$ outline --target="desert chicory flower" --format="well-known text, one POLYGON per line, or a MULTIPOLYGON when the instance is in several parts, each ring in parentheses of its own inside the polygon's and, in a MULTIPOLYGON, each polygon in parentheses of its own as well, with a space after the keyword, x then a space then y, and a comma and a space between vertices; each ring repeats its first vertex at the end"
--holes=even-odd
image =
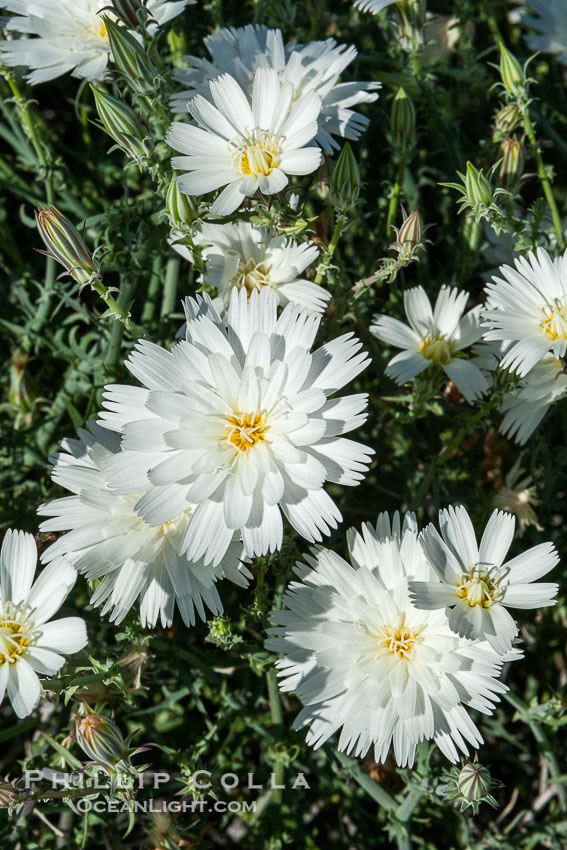
POLYGON ((392 746, 397 765, 412 767, 418 742, 433 739, 446 757, 455 764, 460 752, 467 754, 467 742, 477 749, 483 740, 466 710, 465 704, 489 715, 505 686, 498 681, 502 660, 487 644, 458 637, 450 628, 445 610, 418 610, 409 602, 408 585, 413 579, 441 586, 418 542, 414 517, 406 516, 402 528, 397 514, 392 527, 386 514, 381 514, 375 527, 366 524, 360 533, 352 529, 346 534, 352 566, 332 551, 319 546, 296 567, 297 581, 292 582, 284 595, 284 609, 272 612, 273 627, 266 646, 282 656, 278 662, 281 691, 294 691, 304 705, 293 726, 297 729, 308 726, 307 742, 317 748, 340 730, 337 747, 362 758, 372 748, 374 760, 384 763, 392 746))
POLYGON ((419 286, 404 292, 404 305, 410 327, 395 318, 383 315, 376 315, 370 330, 379 339, 403 350, 389 362, 386 371, 398 384, 403 384, 433 366, 438 366, 455 384, 467 400, 471 401, 482 395, 488 388, 488 381, 476 364, 462 357, 462 351, 477 341, 482 335, 479 320, 480 306, 463 315, 469 297, 467 292, 445 286, 441 288, 433 310, 425 290, 419 286))
POLYGON ((326 480, 350 486, 361 482, 373 450, 341 436, 366 421, 366 394, 330 398, 335 392, 358 375, 370 362, 351 333, 330 341, 311 354, 311 349, 321 318, 289 304, 278 318, 276 294, 265 288, 259 293, 233 289, 225 325, 209 300, 186 299, 187 335, 170 351, 145 341, 139 342, 125 365, 145 387, 107 386, 101 424, 123 434, 122 451, 109 465, 109 485, 122 495, 147 489, 134 508, 154 527, 170 521, 191 507, 192 515, 179 546, 189 559, 219 564, 236 532, 241 534, 248 554, 261 555, 282 547, 282 511, 299 534, 311 541, 320 540, 341 520, 341 513, 323 487, 326 480))
POLYGON ((292 41, 284 45, 282 33, 279 29, 271 30, 264 26, 248 25, 240 28, 224 28, 204 39, 213 61, 191 56, 183 57, 191 67, 176 69, 174 78, 190 88, 173 95, 172 106, 176 112, 185 111, 187 103, 197 92, 210 100, 209 82, 225 72, 231 74, 246 93, 251 96, 255 73, 260 68, 276 70, 281 85, 289 84, 293 86, 292 106, 310 91, 321 99, 316 142, 328 152, 340 148, 334 136, 356 141, 370 120, 352 110, 357 104, 375 102, 380 84, 375 82, 358 82, 338 83, 340 76, 356 57, 358 51, 352 46, 337 45, 333 38, 302 45, 292 41))
POLYGON ((37 562, 37 550, 34 538, 31 534, 10 529, 5 534, 0 555, 0 704, 6 692, 17 716, 23 718, 30 714, 39 700, 41 689, 39 675, 54 676, 65 663, 64 655, 77 652, 87 644, 87 635, 84 620, 75 616, 52 621, 52 617, 61 606, 75 583, 76 573, 71 564, 59 558, 43 571, 34 584, 34 578, 37 562))
POLYGON ((413 581, 409 587, 413 605, 422 610, 448 609, 449 626, 461 637, 486 640, 497 653, 504 654, 510 650, 518 631, 515 621, 508 611, 508 607, 529 609, 553 605, 558 586, 553 583, 532 583, 552 569, 560 561, 552 543, 539 544, 505 563, 505 559, 514 534, 515 520, 512 515, 495 510, 491 516, 478 546, 470 516, 463 506, 440 511, 439 517, 440 535, 431 523, 423 532, 420 539, 426 554, 440 581, 413 581))
POLYGON ((172 158, 172 168, 189 172, 176 178, 180 189, 188 195, 201 195, 226 186, 211 207, 212 214, 227 215, 235 211, 247 196, 253 196, 258 190, 267 195, 279 192, 287 186, 290 175, 306 175, 316 170, 321 160, 321 151, 315 147, 307 147, 317 133, 317 119, 321 104, 320 99, 310 91, 292 107, 293 88, 291 84, 280 85, 276 71, 261 69, 255 73, 251 104, 234 78, 227 73, 209 83, 213 105, 201 95, 196 95, 186 106, 199 127, 174 121, 165 139, 171 147, 184 155, 172 158))

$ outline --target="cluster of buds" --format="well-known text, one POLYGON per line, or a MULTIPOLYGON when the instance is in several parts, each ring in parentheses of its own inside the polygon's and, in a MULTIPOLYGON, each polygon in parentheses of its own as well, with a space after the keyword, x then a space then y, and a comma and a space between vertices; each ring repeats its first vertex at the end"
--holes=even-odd
POLYGON ((130 33, 126 27, 107 16, 103 16, 103 20, 106 25, 110 47, 115 64, 126 78, 133 89, 136 93, 146 94, 154 90, 158 72, 140 42, 130 33))
POLYGON ((390 123, 393 148, 402 156, 407 156, 413 147, 415 141, 416 119, 415 109, 412 101, 402 86, 400 87, 393 100, 390 115, 390 123))
POLYGON ((100 277, 98 264, 93 253, 88 248, 83 237, 72 223, 55 207, 50 207, 37 210, 35 214, 38 231, 48 251, 41 251, 65 267, 66 273, 72 276, 82 288, 100 277))
POLYGON ((95 100, 95 104, 102 128, 115 142, 115 146, 121 149, 140 166, 148 156, 151 140, 146 129, 132 109, 122 101, 110 95, 106 92, 91 85, 95 100))
POLYGON ((477 169, 471 162, 467 162, 467 168, 466 175, 457 172, 463 184, 445 183, 439 185, 454 189, 461 194, 459 213, 469 209, 473 214, 475 221, 485 218, 491 221, 494 227, 501 215, 501 211, 496 202, 498 196, 511 194, 504 188, 493 188, 491 180, 494 172, 498 165, 494 165, 486 177, 481 169, 477 169))
POLYGON ((334 167, 329 195, 330 202, 338 209, 345 210, 350 209, 357 203, 361 184, 359 168, 351 148, 347 141, 343 147, 334 167))
POLYGON ((476 756, 474 761, 466 764, 461 768, 454 768, 443 776, 445 783, 438 788, 438 793, 452 803, 457 811, 462 812, 472 809, 473 815, 477 814, 481 804, 486 803, 494 808, 498 807, 497 800, 489 793, 493 788, 502 787, 500 783, 492 779, 489 769, 481 765, 476 756))
POLYGON ((145 768, 132 765, 131 760, 137 754, 147 751, 147 747, 131 748, 131 740, 134 733, 125 739, 117 725, 108 717, 98 714, 88 714, 75 720, 75 738, 82 750, 91 761, 92 766, 102 769, 114 780, 126 774, 136 775, 145 768))

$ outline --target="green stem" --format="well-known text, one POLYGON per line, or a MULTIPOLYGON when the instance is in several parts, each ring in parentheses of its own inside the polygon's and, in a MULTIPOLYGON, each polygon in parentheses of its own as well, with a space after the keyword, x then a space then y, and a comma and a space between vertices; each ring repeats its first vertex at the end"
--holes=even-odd
MULTIPOLYGON (((536 723, 531 719, 528 708, 524 702, 512 693, 510 692, 503 695, 507 702, 515 708, 520 715, 522 719, 529 727, 536 741, 540 745, 541 751, 541 756, 547 764, 551 775, 554 779, 558 779, 562 774, 552 748, 541 724, 536 723)), ((567 811, 567 794, 563 782, 559 781, 556 783, 557 793, 561 811, 567 811)))
POLYGON ((337 222, 330 242, 324 256, 318 264, 317 273, 315 280, 315 284, 320 284, 322 281, 328 269, 331 264, 331 260, 336 249, 344 226, 348 217, 345 212, 341 211, 337 217, 337 222))
MULTIPOLYGON (((126 322, 120 319, 112 324, 109 344, 105 359, 105 365, 111 373, 116 370, 120 354, 126 322)), ((117 308, 127 315, 128 319, 130 315, 127 309, 131 299, 134 283, 133 279, 126 279, 122 287, 120 294, 116 303, 117 308)))
MULTIPOLYGON (((283 710, 275 670, 272 666, 266 673, 266 678, 272 726, 276 737, 280 737, 284 729, 283 710)), ((285 573, 282 572, 277 580, 273 600, 273 611, 281 607, 285 584, 285 573)), ((279 758, 275 764, 274 779, 274 786, 284 785, 285 769, 283 758, 279 758)), ((282 789, 274 787, 271 794, 271 804, 280 807, 282 800, 282 789)))
POLYGON ((444 464, 474 427, 482 422, 487 416, 490 411, 500 402, 500 398, 499 394, 495 394, 484 406, 459 429, 451 441, 444 447, 427 472, 414 496, 410 502, 410 508, 416 510, 421 507, 424 499, 432 482, 440 466, 444 464))
POLYGON ((407 153, 401 156, 398 167, 395 181, 390 199, 387 218, 387 223, 388 227, 394 224, 396 217, 400 192, 404 177, 408 159, 407 153))
MULTIPOLYGON (((143 328, 139 327, 131 319, 129 311, 122 306, 110 293, 100 279, 94 279, 90 284, 105 303, 108 309, 113 315, 124 327, 131 337, 146 337, 147 335, 143 328)), ((128 300, 132 291, 130 288, 128 296, 128 300)), ((125 299, 120 298, 123 304, 125 299)))
POLYGON ((561 219, 553 192, 550 180, 545 168, 540 148, 535 135, 535 130, 530 118, 527 105, 521 106, 524 126, 529 140, 531 152, 535 160, 537 169, 538 176, 551 212, 554 227, 557 237, 559 249, 563 249, 565 245, 565 241, 561 219))
POLYGON ((157 299, 161 283, 162 258, 161 255, 157 255, 152 264, 152 271, 149 282, 147 296, 144 303, 141 319, 144 326, 153 321, 157 299))
POLYGON ((162 339, 165 335, 167 320, 170 315, 174 310, 177 297, 177 293, 180 263, 180 257, 176 256, 168 259, 166 267, 164 289, 160 317, 160 327, 159 334, 162 339))

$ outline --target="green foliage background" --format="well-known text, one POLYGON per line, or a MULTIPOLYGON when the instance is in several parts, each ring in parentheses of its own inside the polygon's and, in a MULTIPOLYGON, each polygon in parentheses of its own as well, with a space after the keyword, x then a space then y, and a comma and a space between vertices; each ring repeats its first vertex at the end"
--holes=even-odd
MULTIPOLYGON (((88 650, 70 661, 61 679, 49 685, 48 708, 17 724, 7 700, 0 709, 0 774, 18 775, 20 768, 61 767, 60 757, 42 733, 61 743, 70 734, 79 699, 114 717, 124 733, 137 730, 136 745, 150 745, 151 769, 183 777, 200 768, 212 771, 220 799, 260 799, 257 814, 188 814, 173 817, 140 816, 126 839, 127 814, 81 817, 57 801, 38 804, 61 838, 27 806, 15 820, 0 815, 1 846, 50 848, 82 845, 93 848, 164 847, 328 848, 562 848, 567 842, 565 655, 565 565, 558 566, 554 579, 562 582, 558 606, 522 617, 526 658, 505 673, 512 694, 481 727, 486 743, 479 758, 503 785, 493 792, 501 809, 458 814, 436 791, 446 764, 436 749, 423 745, 414 772, 337 755, 332 741, 314 753, 290 727, 300 706, 294 697, 274 697, 273 658, 262 648, 269 612, 294 560, 308 548, 288 531, 283 553, 253 564, 259 580, 246 592, 223 584, 224 617, 188 630, 177 620, 171 630, 142 631, 134 611, 118 632, 88 605, 89 589, 81 578, 65 610, 86 617, 90 639, 88 650), (227 771, 240 776, 240 788, 224 793, 217 779, 227 771), (289 786, 282 792, 269 790, 270 773, 284 771, 289 786), (298 772, 304 772, 310 790, 289 787, 298 772), (249 792, 244 789, 248 772, 265 788, 249 792)), ((384 84, 378 103, 360 109, 372 119, 368 130, 354 147, 364 183, 358 205, 352 209, 325 282, 334 297, 317 342, 354 329, 373 358, 354 389, 370 393, 370 419, 355 437, 377 449, 370 474, 359 488, 331 488, 345 521, 327 544, 344 553, 346 529, 388 511, 413 507, 422 525, 449 503, 464 503, 481 528, 492 509, 492 499, 521 451, 497 433, 499 415, 489 403, 472 407, 442 388, 428 397, 407 386, 400 391, 383 373, 391 352, 368 333, 371 316, 377 311, 403 318, 402 290, 420 282, 432 297, 447 282, 469 290, 472 304, 479 302, 489 262, 482 255, 486 232, 457 214, 457 195, 438 184, 453 181, 469 160, 487 170, 500 158, 492 137, 492 119, 498 104, 497 41, 500 36, 522 62, 530 56, 518 27, 509 24, 507 0, 435 0, 431 12, 458 16, 461 34, 457 50, 439 62, 410 62, 386 13, 378 19, 353 11, 350 1, 200 2, 177 20, 155 48, 165 77, 183 53, 205 56, 202 38, 217 27, 255 22, 278 26, 301 42, 329 37, 358 46, 359 56, 342 79, 376 79, 384 84), (401 272, 395 283, 369 286, 355 300, 351 287, 374 272, 394 239, 386 218, 400 163, 391 146, 389 115, 392 95, 403 84, 417 108, 417 143, 399 191, 407 210, 419 209, 432 243, 420 262, 401 272)), ((181 297, 197 292, 197 272, 168 247, 163 191, 149 173, 128 165, 121 151, 108 152, 110 139, 93 123, 96 117, 90 88, 66 77, 24 92, 20 106, 0 77, 0 287, 1 406, 0 485, 1 526, 37 532, 36 506, 63 493, 51 483, 47 461, 59 441, 98 413, 104 383, 130 380, 122 362, 135 342, 88 287, 79 297, 76 283, 34 250, 42 247, 33 220, 33 206, 45 202, 48 183, 57 207, 78 224, 85 221, 88 244, 104 246, 103 276, 151 339, 169 346, 182 320, 181 297), (26 98, 35 98, 43 162, 25 129, 26 98)), ((567 467, 567 406, 558 404, 523 452, 522 465, 537 481, 541 532, 530 526, 512 553, 552 538, 561 554, 567 550, 564 510, 567 467)), ((539 55, 529 67, 536 84, 531 112, 561 212, 567 209, 567 94, 564 69, 549 56, 539 55)), ((305 217, 316 239, 327 245, 335 222, 326 187, 330 166, 325 163, 318 175, 302 182, 305 217)), ((530 155, 518 203, 540 220, 546 209, 530 155)), ((168 112, 153 109, 150 130, 157 142, 153 160, 167 174, 170 152, 162 141, 168 112)), ((181 786, 174 781, 160 789, 159 797, 171 797, 181 786)), ((525 232, 520 246, 527 249, 542 233, 525 232)), ((115 89, 129 99, 125 85, 115 89)))

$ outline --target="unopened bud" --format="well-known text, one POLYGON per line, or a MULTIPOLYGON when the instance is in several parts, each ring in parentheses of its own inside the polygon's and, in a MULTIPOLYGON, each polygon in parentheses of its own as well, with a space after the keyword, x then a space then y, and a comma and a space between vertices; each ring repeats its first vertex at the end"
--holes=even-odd
POLYGON ((412 248, 423 242, 424 232, 424 226, 419 211, 415 210, 410 215, 406 217, 399 230, 398 235, 398 240, 402 245, 409 244, 412 248))
POLYGON ((348 141, 343 147, 335 165, 331 181, 331 199, 333 204, 338 207, 345 209, 351 207, 358 199, 360 188, 360 172, 355 158, 348 141))
POLYGON ((416 115, 414 106, 412 101, 405 91, 404 88, 400 87, 392 103, 390 118, 390 122, 392 131, 392 140, 395 148, 402 153, 406 153, 412 146, 415 139, 416 115))
POLYGON ((4 781, 0 781, 0 809, 4 808, 7 809, 12 809, 17 802, 20 796, 20 792, 16 785, 16 780, 10 781, 7 776, 4 781))
POLYGON ((195 219, 197 214, 189 196, 180 191, 176 178, 174 177, 171 181, 166 196, 166 208, 172 225, 191 225, 195 219))
POLYGON ((488 206, 492 203, 493 191, 490 183, 483 173, 482 169, 477 170, 471 162, 467 162, 467 170, 465 178, 465 196, 473 206, 484 205, 488 206))
POLYGON ((109 0, 108 8, 111 9, 115 16, 126 24, 135 27, 142 25, 150 15, 149 11, 146 7, 145 2, 140 2, 140 0, 109 0))
POLYGON ((103 715, 89 714, 76 720, 76 738, 77 742, 86 755, 93 761, 103 767, 113 770, 119 762, 125 762, 130 754, 128 745, 119 729, 113 721, 103 715))
POLYGON ((476 760, 475 762, 466 764, 459 772, 457 780, 457 788, 459 793, 468 803, 479 802, 488 794, 492 786, 492 782, 490 771, 476 760))
POLYGON ((508 138, 503 141, 501 145, 502 160, 499 173, 500 181, 501 186, 508 190, 514 189, 517 185, 523 173, 525 159, 524 148, 521 142, 514 138, 508 138))
POLYGON ((494 136, 496 141, 499 141, 510 134, 517 128, 521 121, 521 112, 517 104, 510 104, 502 108, 496 115, 494 127, 494 136))
POLYGON ((93 257, 84 240, 74 225, 60 212, 54 206, 49 208, 36 210, 35 216, 38 230, 43 241, 47 248, 47 254, 64 266, 66 270, 79 284, 83 285, 90 281, 97 272, 93 257))
POLYGON ((146 54, 142 46, 125 27, 119 24, 105 15, 103 19, 107 29, 109 42, 115 64, 129 80, 133 88, 137 91, 146 92, 153 89, 158 72, 146 54))
POLYGON ((126 104, 106 92, 91 85, 95 100, 96 109, 104 129, 117 145, 127 154, 135 159, 138 159, 145 156, 147 152, 144 142, 148 135, 142 123, 132 109, 126 104))
POLYGON ((500 76, 505 89, 511 94, 515 96, 525 90, 526 82, 525 74, 515 56, 500 41, 500 76))

